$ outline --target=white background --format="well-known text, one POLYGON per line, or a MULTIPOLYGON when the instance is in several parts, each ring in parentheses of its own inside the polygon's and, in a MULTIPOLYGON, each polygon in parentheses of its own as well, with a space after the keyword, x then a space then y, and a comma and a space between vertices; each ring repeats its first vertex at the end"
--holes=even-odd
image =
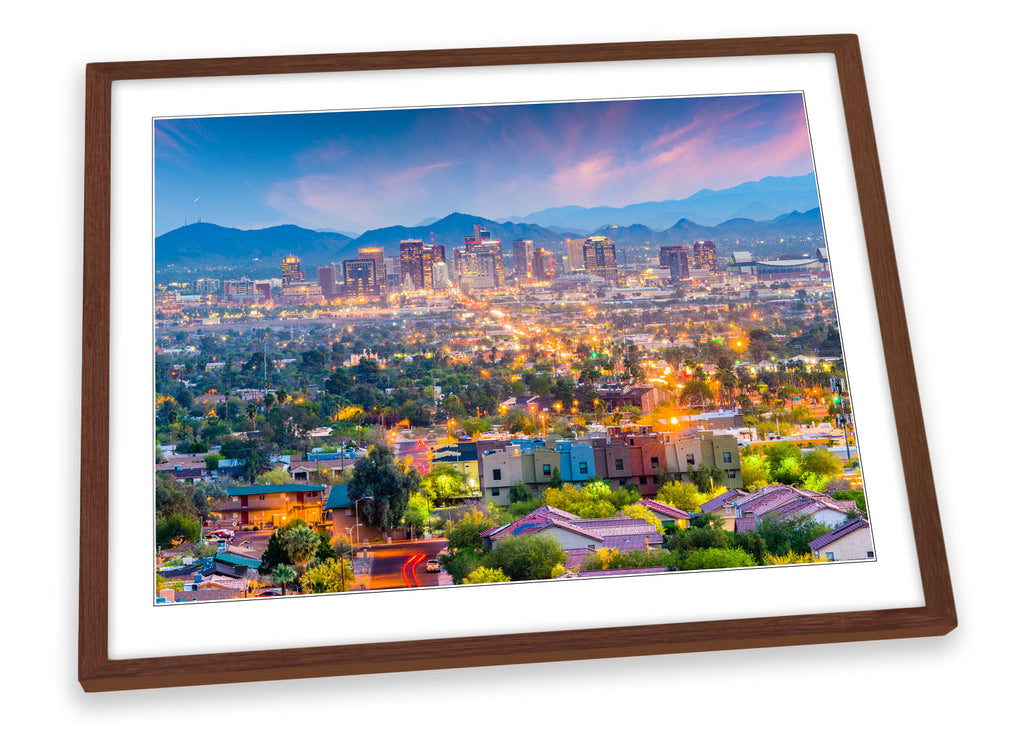
POLYGON ((994 3, 972 3, 968 15, 873 2, 825 7, 818 3, 554 3, 521 1, 517 3, 388 3, 376 11, 346 3, 81 3, 65 9, 19 4, 5 13, 3 146, 4 310, 2 381, 6 401, 3 426, 5 514, 3 611, 5 724, 39 733, 118 734, 168 728, 270 735, 285 728, 350 733, 513 731, 547 718, 571 730, 748 731, 767 735, 826 729, 835 734, 890 733, 898 725, 936 734, 1015 728, 1021 646, 1016 531, 981 512, 990 494, 1019 499, 1020 478, 1013 479, 1015 388, 1004 384, 1021 352, 1016 282, 1022 272, 1017 216, 1021 157, 1018 113, 1010 94, 1020 62, 1013 54, 1016 24, 994 3), (816 33, 855 32, 860 36, 961 625, 946 638, 226 686, 86 696, 76 684, 77 526, 84 64, 89 61, 816 33), (991 461, 964 452, 981 433, 1009 438, 991 461), (766 706, 768 694, 801 694, 766 706), (34 279, 24 279, 24 260, 32 262, 34 279))

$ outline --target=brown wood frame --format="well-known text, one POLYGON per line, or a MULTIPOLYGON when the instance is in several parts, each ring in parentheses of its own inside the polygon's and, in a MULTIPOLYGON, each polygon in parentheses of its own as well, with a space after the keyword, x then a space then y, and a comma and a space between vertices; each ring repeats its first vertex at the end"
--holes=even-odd
POLYGON ((884 194, 858 41, 855 34, 787 37, 383 52, 373 53, 99 63, 86 67, 83 360, 79 615, 79 680, 86 691, 98 691, 433 669, 941 635, 956 627, 956 615, 884 194), (925 601, 923 607, 489 636, 119 660, 108 658, 108 509, 111 89, 113 81, 165 78, 662 59, 816 53, 835 55, 905 477, 925 601))

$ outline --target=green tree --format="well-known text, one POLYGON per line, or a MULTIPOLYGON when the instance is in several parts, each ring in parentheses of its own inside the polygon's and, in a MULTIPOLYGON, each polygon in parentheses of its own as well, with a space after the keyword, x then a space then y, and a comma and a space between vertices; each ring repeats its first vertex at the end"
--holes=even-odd
POLYGON ((766 517, 762 519, 758 525, 757 531, 764 539, 768 553, 778 556, 785 555, 791 551, 798 554, 810 553, 809 542, 829 531, 830 526, 816 522, 811 517, 804 515, 785 518, 766 517))
POLYGON ((802 470, 807 473, 811 473, 823 476, 835 476, 841 474, 843 470, 843 466, 842 462, 836 455, 829 451, 824 449, 816 449, 809 452, 804 455, 801 463, 802 470))
POLYGON ((202 533, 200 523, 196 520, 176 513, 161 521, 156 526, 156 541, 159 546, 164 547, 168 545, 174 540, 181 539, 188 541, 197 541, 202 533))
POLYGON ((622 508, 619 513, 625 517, 636 519, 642 519, 654 526, 659 534, 664 534, 664 529, 661 522, 650 509, 638 502, 622 508))
POLYGON ((342 592, 347 591, 354 580, 354 574, 348 561, 343 559, 335 559, 312 564, 301 578, 300 583, 306 592, 314 594, 342 592))
POLYGON ((293 483, 293 480, 289 474, 282 469, 272 469, 260 474, 254 481, 255 485, 281 485, 293 483))
POLYGON ((481 566, 484 556, 480 553, 476 553, 471 550, 459 550, 461 551, 439 556, 439 563, 452 578, 456 584, 460 584, 472 571, 481 566))
POLYGON ((437 463, 431 469, 421 480, 421 487, 424 493, 431 502, 442 505, 455 498, 467 496, 469 492, 468 476, 453 466, 443 463, 437 463))
POLYGON ((543 534, 535 534, 522 537, 504 538, 490 551, 484 557, 484 566, 494 568, 499 568, 513 581, 550 579, 555 565, 565 564, 567 557, 556 538, 543 534))
POLYGON ((474 508, 473 510, 464 514, 461 520, 450 529, 447 536, 449 549, 453 551, 461 551, 465 550, 472 551, 483 549, 483 542, 480 533, 495 526, 496 519, 474 508))
POLYGON ((281 543, 294 565, 298 567, 299 572, 304 572, 308 564, 314 557, 321 543, 320 536, 303 522, 299 524, 287 526, 281 530, 281 543))
POLYGON ((701 549, 690 552, 682 562, 681 566, 682 570, 701 570, 755 566, 756 562, 753 557, 743 549, 735 548, 712 548, 708 549, 701 549))
POLYGON ((762 487, 768 485, 768 464, 764 456, 757 453, 750 453, 741 457, 741 473, 743 488, 748 491, 753 491, 762 487))
POLYGON ((430 514, 432 510, 432 506, 429 499, 423 493, 415 493, 410 496, 409 502, 403 520, 403 522, 413 530, 414 536, 417 531, 421 532, 426 526, 430 518, 430 514))
POLYGON ((271 581, 281 586, 282 591, 282 595, 286 595, 287 584, 295 579, 297 574, 294 568, 288 565, 282 563, 273 568, 269 576, 271 581))
POLYGON ((207 454, 203 458, 207 471, 215 471, 218 469, 220 461, 225 460, 225 457, 219 453, 215 452, 207 454))
POLYGON ((696 484, 679 481, 671 481, 661 486, 655 498, 659 501, 681 510, 692 512, 696 511, 702 503, 710 497, 700 494, 696 484))
POLYGON ((530 501, 534 500, 536 497, 535 493, 526 484, 521 481, 516 481, 510 489, 509 498, 511 503, 530 501))
POLYGON ((385 529, 392 529, 400 525, 406 511, 411 494, 419 490, 420 486, 419 474, 415 469, 405 470, 399 467, 390 448, 382 445, 371 446, 366 456, 358 460, 353 468, 352 477, 348 484, 348 497, 355 503, 364 498, 372 497, 371 501, 358 505, 366 523, 385 529))
POLYGON ((477 567, 461 580, 463 584, 473 584, 486 583, 507 582, 512 580, 500 569, 483 567, 477 567))
POLYGON ((268 540, 268 544, 261 557, 261 564, 259 568, 260 573, 264 575, 270 575, 273 570, 279 565, 291 565, 292 562, 281 540, 280 531, 274 531, 268 540))
POLYGON ((725 472, 723 469, 701 463, 698 468, 690 472, 690 476, 701 494, 710 494, 716 485, 720 487, 725 486, 726 478, 725 472))
POLYGON ((261 444, 257 443, 250 446, 247 450, 244 456, 243 467, 243 476, 250 484, 254 484, 259 475, 271 469, 271 460, 269 451, 261 444))

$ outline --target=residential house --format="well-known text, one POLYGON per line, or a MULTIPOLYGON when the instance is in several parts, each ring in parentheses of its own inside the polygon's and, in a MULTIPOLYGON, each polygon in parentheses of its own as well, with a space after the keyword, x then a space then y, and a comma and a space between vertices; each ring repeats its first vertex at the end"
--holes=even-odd
POLYGON ((484 531, 481 535, 487 547, 499 544, 502 539, 524 535, 545 534, 555 538, 567 556, 566 568, 578 570, 587 556, 602 548, 613 548, 623 552, 660 548, 664 539, 654 526, 645 520, 625 517, 586 519, 551 506, 545 505, 511 523, 484 531))
POLYGON ((254 525, 263 528, 277 527, 296 517, 303 519, 312 526, 323 524, 326 487, 322 485, 296 484, 267 485, 228 487, 229 496, 217 501, 215 510, 223 519, 232 521, 244 527, 254 525))
POLYGON ((648 385, 630 386, 598 389, 598 396, 604 403, 609 412, 619 411, 626 407, 637 407, 642 414, 650 414, 658 403, 671 399, 671 394, 663 389, 648 385))
MULTIPOLYGON (((325 523, 335 536, 343 537, 355 542, 382 539, 385 533, 379 528, 359 521, 356 506, 349 497, 347 484, 341 484, 330 487, 324 509, 325 523)), ((361 508, 365 511, 366 505, 372 503, 366 500, 361 508)))
POLYGON ((870 531, 869 522, 865 519, 858 517, 836 527, 829 532, 808 543, 813 556, 817 560, 836 561, 874 559, 873 541, 870 531))
POLYGON ((672 506, 656 500, 643 497, 639 503, 652 512, 657 519, 663 523, 671 523, 680 529, 686 528, 693 516, 687 511, 678 509, 672 506))
POLYGON ((748 493, 740 489, 729 489, 700 505, 699 509, 702 514, 714 514, 723 520, 725 531, 735 531, 736 502, 748 496, 748 493))
POLYGON ((664 445, 668 470, 678 479, 687 482, 693 482, 692 473, 702 465, 723 470, 726 476, 725 485, 732 488, 742 484, 741 464, 738 441, 735 436, 711 431, 684 431, 676 433, 667 433, 664 445))

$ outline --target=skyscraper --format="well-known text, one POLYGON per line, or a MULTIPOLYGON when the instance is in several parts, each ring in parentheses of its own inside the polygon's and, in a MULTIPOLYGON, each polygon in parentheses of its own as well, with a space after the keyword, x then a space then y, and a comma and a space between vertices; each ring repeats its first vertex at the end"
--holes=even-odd
POLYGON ((566 243, 568 255, 568 266, 570 271, 582 271, 585 267, 583 249, 586 239, 582 238, 577 239, 567 238, 566 243))
POLYGON ((518 239, 513 241, 512 249, 514 273, 521 281, 531 279, 534 254, 534 244, 532 240, 518 239))
POLYGON ((358 250, 358 255, 360 259, 367 258, 374 260, 376 265, 375 270, 375 274, 378 285, 382 285, 386 283, 386 277, 387 271, 384 256, 383 249, 376 247, 360 247, 358 250))
POLYGON ((584 269, 586 273, 601 277, 612 284, 618 284, 618 272, 614 244, 609 237, 593 236, 586 239, 583 245, 584 269))
POLYGON ((711 271, 717 271, 717 258, 715 245, 713 241, 697 241, 693 243, 694 268, 711 271))
POLYGON ((336 292, 337 272, 335 266, 331 265, 326 267, 318 267, 317 272, 317 282, 321 290, 322 295, 327 301, 331 301, 335 296, 339 296, 336 292))
POLYGON ((486 253, 491 255, 493 259, 494 275, 494 288, 503 288, 506 284, 502 247, 500 239, 492 239, 489 231, 484 231, 479 224, 474 224, 474 235, 465 237, 463 251, 468 254, 475 254, 486 253))
POLYGON ((539 281, 550 281, 554 279, 554 267, 552 254, 544 248, 537 248, 534 252, 533 258, 532 271, 535 279, 539 281))
POLYGON ((666 246, 661 246, 659 256, 659 263, 662 268, 668 268, 670 272, 672 284, 678 285, 682 280, 689 277, 689 258, 688 247, 681 245, 670 245, 666 246))
POLYGON ((284 258, 281 265, 282 283, 284 285, 304 281, 304 277, 301 265, 301 258, 290 255, 284 258))
POLYGON ((376 299, 379 295, 379 287, 376 275, 376 261, 371 258, 357 258, 342 261, 345 281, 344 291, 347 298, 353 298, 376 299))
POLYGON ((400 259, 401 279, 403 283, 408 275, 415 289, 424 289, 429 290, 433 288, 432 267, 435 262, 444 262, 445 254, 445 245, 424 244, 419 238, 400 241, 400 259))

